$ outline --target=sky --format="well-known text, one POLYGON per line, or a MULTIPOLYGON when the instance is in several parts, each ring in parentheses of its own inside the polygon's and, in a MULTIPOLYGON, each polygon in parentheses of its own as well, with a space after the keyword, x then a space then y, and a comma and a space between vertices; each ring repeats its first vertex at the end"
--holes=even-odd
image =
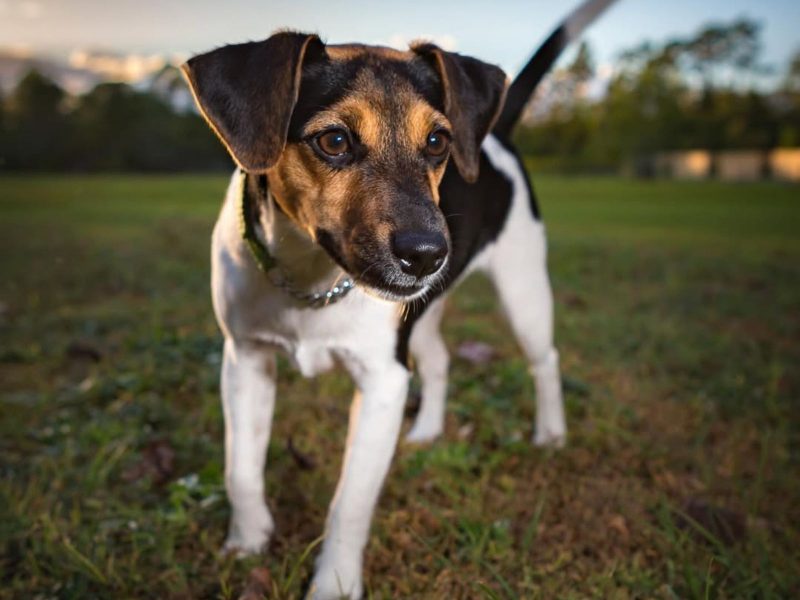
MULTIPOLYGON (((581 0, 500 0, 491 1, 458 0, 374 0, 370 2, 335 0, 0 0, 0 45, 2 49, 74 59, 86 51, 100 51, 147 56, 159 54, 178 60, 226 43, 263 39, 279 27, 318 32, 326 42, 337 43, 355 41, 397 46, 415 38, 430 38, 445 47, 498 64, 513 76, 524 63, 530 54, 555 26, 581 0)), ((707 21, 725 22, 744 15, 763 23, 764 61, 783 71, 790 55, 800 50, 800 0, 620 0, 590 28, 586 38, 591 43, 597 65, 611 64, 619 52, 648 39, 657 42, 694 33, 707 21)))

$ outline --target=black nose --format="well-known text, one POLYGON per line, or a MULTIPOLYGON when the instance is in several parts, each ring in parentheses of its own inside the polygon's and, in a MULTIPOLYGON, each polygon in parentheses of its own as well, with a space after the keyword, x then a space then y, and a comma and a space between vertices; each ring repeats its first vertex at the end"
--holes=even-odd
POLYGON ((400 264, 402 271, 410 275, 420 278, 435 272, 441 267, 445 260, 448 250, 446 239, 440 232, 426 232, 406 231, 394 233, 392 244, 392 249, 400 264))

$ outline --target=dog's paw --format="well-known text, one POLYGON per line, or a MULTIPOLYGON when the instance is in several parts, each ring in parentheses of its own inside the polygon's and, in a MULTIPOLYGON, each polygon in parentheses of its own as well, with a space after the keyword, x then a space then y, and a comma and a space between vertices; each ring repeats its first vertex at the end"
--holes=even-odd
POLYGON ((556 449, 563 448, 566 444, 566 432, 562 431, 558 432, 550 430, 546 430, 542 431, 537 431, 534 436, 532 441, 535 446, 545 448, 552 448, 556 449))
POLYGON ((405 441, 409 443, 421 444, 431 442, 440 437, 443 432, 443 429, 441 425, 426 423, 415 422, 414 424, 405 437, 405 441))
POLYGON ((363 586, 361 578, 361 569, 359 565, 328 565, 324 559, 320 561, 306 596, 306 600, 359 600, 363 593, 363 586))
POLYGON ((237 537, 229 536, 226 540, 220 552, 224 556, 233 556, 237 558, 244 558, 262 553, 267 547, 269 540, 269 536, 265 536, 261 539, 245 540, 237 537))
POLYGON ((266 549, 274 529, 274 523, 270 514, 266 512, 253 519, 241 520, 231 523, 229 534, 221 550, 224 555, 235 555, 238 559, 261 553, 266 549))

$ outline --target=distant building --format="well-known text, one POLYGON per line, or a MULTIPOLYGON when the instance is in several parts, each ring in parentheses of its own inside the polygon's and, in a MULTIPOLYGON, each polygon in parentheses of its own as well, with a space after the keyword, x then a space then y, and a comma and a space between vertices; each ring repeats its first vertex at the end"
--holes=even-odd
POLYGON ((768 157, 770 171, 773 178, 787 181, 800 182, 800 148, 782 148, 773 150, 768 157))
POLYGON ((712 173, 712 156, 709 151, 696 149, 697 150, 680 151, 659 153, 655 159, 655 172, 657 176, 668 177, 679 179, 704 179, 710 177, 712 173))
POLYGON ((769 174, 767 163, 767 156, 765 152, 756 150, 739 150, 735 151, 724 151, 719 153, 714 157, 716 174, 719 179, 727 181, 755 181, 763 179, 769 174))
POLYGON ((635 162, 633 170, 628 166, 624 171, 646 177, 652 176, 690 180, 713 178, 725 181, 755 181, 771 178, 784 181, 800 182, 800 148, 782 148, 767 152, 759 150, 731 150, 714 153, 699 149, 683 151, 661 152, 650 158, 644 157, 635 162))

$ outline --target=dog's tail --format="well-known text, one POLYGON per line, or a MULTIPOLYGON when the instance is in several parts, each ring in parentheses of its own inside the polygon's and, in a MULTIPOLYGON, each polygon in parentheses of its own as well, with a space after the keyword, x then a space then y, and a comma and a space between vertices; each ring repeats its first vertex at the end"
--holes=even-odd
POLYGON ((616 0, 586 0, 568 16, 550 35, 533 55, 511 84, 508 90, 504 107, 493 129, 493 134, 507 139, 519 119, 526 104, 543 77, 552 66, 565 48, 582 34, 585 29, 606 9, 616 0))

